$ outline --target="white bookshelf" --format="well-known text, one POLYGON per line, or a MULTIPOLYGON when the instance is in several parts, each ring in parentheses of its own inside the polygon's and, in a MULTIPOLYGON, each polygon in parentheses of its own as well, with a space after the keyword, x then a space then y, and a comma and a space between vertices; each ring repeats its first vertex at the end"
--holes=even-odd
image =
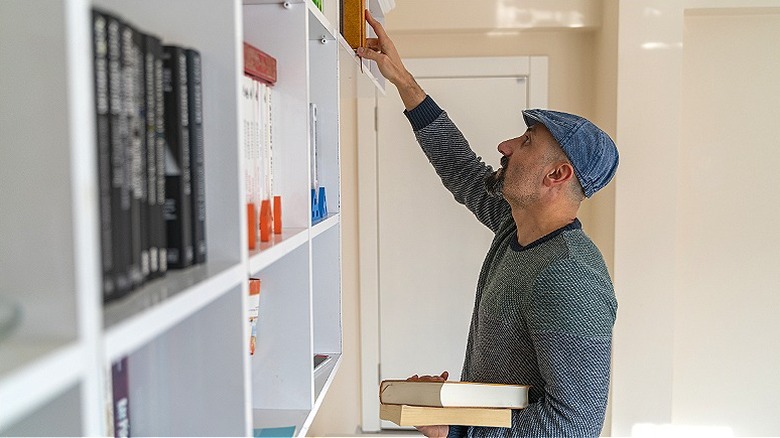
MULTIPOLYGON (((8 337, 0 340, 0 435, 105 435, 107 371, 113 361, 128 357, 131 429, 134 435, 165 436, 252 436, 254 428, 295 427, 295 436, 305 435, 338 370, 342 358, 339 82, 339 53, 352 53, 338 32, 338 9, 328 4, 323 14, 310 1, 138 0, 4 0, 0 6, 0 212, 0 298, 19 307, 22 317, 8 337), (208 264, 173 272, 106 306, 102 304, 90 13, 93 6, 112 13, 166 42, 198 49, 202 57, 208 264), (250 252, 246 244, 243 136, 239 97, 244 39, 278 59, 274 121, 274 181, 283 200, 284 232, 250 252), (313 225, 310 214, 311 166, 309 103, 318 107, 319 184, 327 188, 328 216, 313 225), (256 355, 248 356, 247 278, 258 277, 262 282, 256 355), (315 354, 328 354, 329 359, 314 369, 315 354)), ((381 75, 367 62, 363 73, 381 90, 381 75)), ((384 17, 387 0, 370 0, 374 16, 384 17)))

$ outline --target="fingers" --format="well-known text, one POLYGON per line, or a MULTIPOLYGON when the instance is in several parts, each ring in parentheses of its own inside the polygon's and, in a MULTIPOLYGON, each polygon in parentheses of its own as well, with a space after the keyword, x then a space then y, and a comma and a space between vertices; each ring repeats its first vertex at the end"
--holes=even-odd
POLYGON ((379 38, 367 38, 365 47, 367 47, 377 51, 381 51, 381 44, 378 39, 379 38))
POLYGON ((383 27, 380 22, 373 17, 367 8, 365 11, 365 16, 366 20, 380 38, 387 37, 387 35, 383 27))
POLYGON ((376 50, 370 48, 360 47, 357 49, 357 53, 360 57, 375 61, 378 61, 382 55, 381 53, 376 50))
POLYGON ((445 381, 448 379, 449 375, 448 371, 444 371, 439 375, 429 375, 419 376, 416 374, 408 378, 407 377, 407 381, 445 381))

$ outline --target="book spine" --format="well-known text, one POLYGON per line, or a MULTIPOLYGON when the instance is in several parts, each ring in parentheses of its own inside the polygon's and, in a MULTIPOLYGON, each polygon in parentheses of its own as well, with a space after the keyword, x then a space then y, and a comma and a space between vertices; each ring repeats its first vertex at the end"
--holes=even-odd
POLYGON ((166 199, 164 209, 168 243, 167 255, 168 267, 180 269, 192 265, 194 256, 192 241, 192 198, 189 141, 189 128, 186 54, 182 48, 174 46, 164 46, 163 55, 163 78, 165 103, 166 163, 166 199))
POLYGON ((250 355, 254 355, 256 344, 256 340, 257 332, 256 327, 259 314, 259 301, 261 286, 261 280, 256 278, 249 278, 249 290, 248 309, 250 333, 250 355))
POLYGON ((277 80, 277 62, 275 58, 248 43, 244 42, 244 73, 256 79, 274 86, 277 80))
POLYGON ((366 5, 365 0, 342 0, 341 11, 341 31, 343 36, 352 49, 356 49, 359 47, 365 47, 366 41, 366 26, 365 15, 366 5))
POLYGON ((129 360, 125 357, 112 364, 112 384, 113 402, 114 424, 114 436, 124 438, 131 436, 130 421, 129 386, 129 379, 127 366, 129 360))
POLYGON ((247 76, 242 76, 242 89, 241 102, 242 106, 243 148, 245 168, 245 184, 247 212, 247 225, 248 249, 252 250, 256 249, 256 244, 258 228, 257 223, 257 206, 255 202, 254 183, 254 174, 252 169, 251 144, 251 136, 252 132, 251 119, 251 79, 247 76))
POLYGON ((97 144, 100 226, 101 261, 102 267, 102 291, 104 300, 112 296, 115 291, 113 245, 112 238, 111 182, 111 141, 109 107, 107 17, 99 11, 92 11, 95 99, 97 144))
POLYGON ((150 35, 144 35, 144 62, 143 60, 145 146, 146 170, 145 178, 146 194, 145 201, 146 213, 143 219, 146 225, 144 234, 147 241, 149 260, 149 279, 154 278, 160 275, 159 256, 159 247, 156 226, 156 215, 160 214, 156 205, 157 199, 157 191, 156 124, 155 119, 156 115, 155 96, 155 63, 154 46, 159 44, 159 40, 150 35))
POLYGON ((110 149, 111 157, 111 202, 113 267, 115 286, 114 294, 106 298, 106 301, 121 297, 132 289, 132 282, 130 276, 130 250, 127 237, 130 233, 130 196, 126 165, 126 143, 129 137, 127 116, 124 107, 122 70, 122 54, 123 48, 121 34, 122 25, 119 19, 113 16, 106 15, 107 19, 109 118, 111 145, 110 149))
POLYGON ((145 282, 149 274, 149 264, 148 241, 146 234, 146 215, 147 199, 145 143, 146 142, 143 67, 144 60, 143 47, 144 35, 132 26, 126 24, 125 31, 125 39, 131 49, 127 52, 126 77, 128 84, 128 108, 130 123, 130 166, 131 188, 131 216, 132 278, 135 286, 139 286, 145 282))
POLYGON ((194 263, 199 264, 205 263, 207 258, 206 231, 206 210, 203 123, 202 86, 202 77, 201 58, 198 51, 191 49, 186 49, 187 58, 189 118, 190 136, 190 152, 192 195, 192 210, 193 214, 192 221, 194 256, 194 263))
POLYGON ((264 148, 263 152, 265 171, 265 199, 272 199, 275 192, 273 168, 272 119, 272 87, 263 83, 263 121, 262 119, 264 137, 263 142, 264 148))
POLYGON ((165 105, 163 77, 163 50, 161 40, 155 39, 150 47, 154 58, 154 74, 155 130, 156 136, 155 147, 156 169, 156 201, 154 205, 154 215, 153 220, 154 238, 158 247, 159 255, 159 276, 165 275, 168 269, 167 256, 167 226, 164 214, 164 208, 166 200, 166 151, 167 147, 165 129, 165 105))

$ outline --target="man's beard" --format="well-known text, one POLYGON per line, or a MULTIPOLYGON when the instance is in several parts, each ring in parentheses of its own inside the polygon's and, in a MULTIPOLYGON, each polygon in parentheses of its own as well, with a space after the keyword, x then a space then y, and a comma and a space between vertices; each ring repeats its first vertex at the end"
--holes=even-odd
POLYGON ((498 198, 503 198, 504 178, 505 170, 508 160, 507 156, 502 156, 501 161, 501 165, 502 167, 488 175, 485 179, 484 183, 486 191, 490 196, 498 198))

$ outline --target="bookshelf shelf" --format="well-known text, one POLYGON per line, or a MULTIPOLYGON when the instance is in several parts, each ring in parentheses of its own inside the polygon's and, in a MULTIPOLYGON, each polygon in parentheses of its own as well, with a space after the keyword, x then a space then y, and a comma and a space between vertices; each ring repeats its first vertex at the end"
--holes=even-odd
MULTIPOLYGON (((254 428, 294 426, 297 437, 306 434, 342 361, 341 290, 341 250, 340 71, 361 65, 339 33, 337 9, 320 10, 309 0, 165 0, 71 0, 51 1, 5 0, 0 3, 0 137, 4 157, 0 162, 0 205, 11 206, 1 212, 0 292, 22 309, 22 318, 8 337, 0 340, 0 435, 105 436, 112 432, 105 419, 112 400, 111 365, 127 358, 131 434, 141 436, 252 436, 254 428), (198 50, 202 63, 202 98, 207 262, 148 281, 122 298, 102 304, 101 189, 98 154, 92 12, 95 7, 167 43, 198 50), (283 198, 284 232, 251 252, 247 248, 244 108, 241 103, 244 40, 278 59, 278 80, 274 86, 273 133, 274 192, 283 198), (262 279, 255 355, 249 356, 248 277, 262 279), (328 217, 312 225, 311 189, 318 186, 327 188, 328 217), (313 355, 328 354, 331 358, 314 370, 313 355), (339 65, 346 49, 357 64, 339 65)), ((381 90, 383 85, 367 63, 364 73, 381 90)), ((372 11, 387 6, 379 0, 368 0, 372 11)))
POLYGON ((85 371, 82 346, 76 342, 64 344, 48 341, 31 342, 12 338, 2 344, 3 353, 0 362, 0 403, 3 407, 0 411, 0 430, 4 430, 23 416, 69 388, 78 385, 85 371))
POLYGON ((281 235, 272 234, 270 242, 261 242, 258 250, 251 251, 249 255, 249 274, 252 275, 260 271, 278 260, 298 247, 307 243, 308 239, 308 230, 305 228, 284 228, 281 235))
POLYGON ((335 226, 338 226, 340 222, 340 216, 337 212, 333 214, 329 214, 327 218, 323 219, 312 227, 311 235, 312 239, 316 238, 319 235, 335 226))
POLYGON ((361 69, 363 73, 380 92, 384 95, 385 93, 386 80, 379 72, 375 62, 361 59, 351 47, 344 37, 339 34, 337 38, 341 49, 349 56, 350 56, 357 66, 361 69))
POLYGON ((200 310, 232 287, 240 287, 245 278, 244 265, 210 262, 210 263, 182 271, 172 271, 164 278, 152 282, 141 290, 136 291, 123 300, 108 305, 104 310, 104 320, 106 324, 104 339, 104 347, 107 365, 128 354, 155 338, 173 326, 200 310))
POLYGON ((278 429, 285 430, 289 428, 294 428, 294 436, 305 436, 306 430, 304 430, 304 426, 311 411, 302 409, 254 409, 252 413, 254 429, 278 429))

